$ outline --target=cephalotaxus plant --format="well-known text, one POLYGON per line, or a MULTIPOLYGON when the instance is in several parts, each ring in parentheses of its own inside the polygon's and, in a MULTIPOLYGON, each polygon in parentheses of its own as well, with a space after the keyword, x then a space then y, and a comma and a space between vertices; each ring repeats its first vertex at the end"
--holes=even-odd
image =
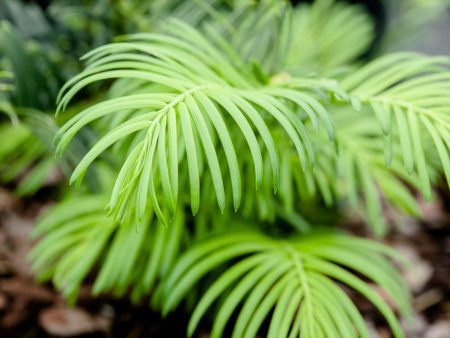
POLYGON ((50 279, 73 302, 80 286, 95 264, 99 272, 93 286, 93 294, 111 292, 118 296, 129 293, 136 302, 151 296, 151 306, 165 314, 175 309, 184 299, 192 314, 187 333, 192 336, 205 314, 213 320, 211 337, 256 337, 258 333, 268 337, 369 337, 367 325, 343 285, 359 292, 376 307, 388 323, 395 337, 405 336, 394 311, 406 317, 411 313, 408 290, 391 258, 402 260, 392 249, 375 241, 358 238, 308 222, 312 210, 324 210, 323 205, 341 210, 359 210, 376 235, 383 236, 388 228, 382 210, 385 204, 417 217, 421 214, 411 188, 430 198, 433 184, 444 174, 450 180, 450 74, 446 57, 428 57, 414 52, 385 55, 365 64, 354 60, 367 49, 373 33, 371 24, 361 8, 325 0, 294 8, 284 1, 264 1, 255 4, 244 1, 228 7, 215 0, 201 2, 209 17, 194 26, 177 19, 167 19, 153 32, 121 37, 117 42, 100 47, 85 55, 87 67, 64 86, 60 94, 58 111, 63 111, 76 94, 90 84, 101 80, 112 85, 107 95, 74 116, 57 132, 57 151, 62 153, 74 136, 89 125, 98 135, 98 140, 77 166, 70 181, 79 183, 92 163, 98 159, 104 187, 102 194, 68 198, 42 219, 35 234, 44 236, 32 253, 35 268, 44 280, 50 279), (371 286, 374 282, 383 290, 390 304, 371 286))

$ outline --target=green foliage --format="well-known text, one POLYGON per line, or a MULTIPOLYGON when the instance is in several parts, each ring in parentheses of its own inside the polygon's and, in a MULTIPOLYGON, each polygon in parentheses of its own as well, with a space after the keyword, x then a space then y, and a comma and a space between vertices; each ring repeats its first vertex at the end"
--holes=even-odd
POLYGON ((6 114, 10 119, 12 123, 17 124, 17 114, 12 106, 9 101, 9 92, 15 89, 12 83, 13 74, 8 71, 0 71, 0 111, 6 114))
POLYGON ((93 294, 109 293, 139 302, 150 297, 150 305, 166 315, 182 303, 193 312, 187 333, 192 336, 207 312, 213 320, 212 337, 255 337, 261 333, 271 337, 369 337, 364 318, 352 301, 350 288, 366 297, 387 321, 395 337, 404 337, 392 304, 402 316, 410 316, 410 296, 392 259, 399 259, 393 250, 375 241, 362 239, 331 230, 319 231, 320 213, 338 221, 351 210, 358 212, 378 237, 390 230, 382 212, 390 207, 420 218, 415 193, 432 199, 432 186, 443 176, 450 182, 449 59, 410 53, 395 53, 364 62, 361 58, 375 39, 374 25, 363 7, 327 0, 292 7, 289 2, 272 0, 250 1, 195 0, 189 1, 118 1, 53 1, 44 16, 40 9, 8 0, 0 5, 5 22, 0 29, 1 68, 7 71, 0 73, 0 106, 17 125, 1 124, 0 135, 10 141, 0 145, 0 174, 3 181, 12 182, 26 174, 17 192, 35 193, 56 166, 71 174, 81 192, 67 191, 63 199, 41 218, 33 236, 40 239, 29 257, 41 281, 52 281, 73 305, 83 283, 93 281, 93 294), (82 66, 76 57, 91 49, 82 59, 87 66, 61 88, 56 108, 53 101, 61 84, 82 66), (57 109, 57 122, 44 113, 57 109), (30 30, 25 20, 36 22, 37 31, 30 30), (389 302, 381 298, 374 285, 387 295, 389 302), (56 162, 54 152, 65 157, 56 162), (97 177, 90 168, 97 168, 97 177), (89 184, 83 181, 86 172, 89 184))
POLYGON ((342 2, 337 2, 330 0, 320 0, 311 5, 303 5, 293 13, 291 31, 294 35, 289 43, 291 49, 285 63, 293 71, 305 71, 309 66, 312 70, 325 71, 349 64, 365 53, 369 48, 374 39, 374 25, 368 14, 360 6, 349 6, 342 2))
POLYGON ((26 40, 22 33, 12 26, 7 22, 2 22, 0 28, 0 50, 4 59, 5 64, 13 75, 14 91, 11 92, 11 100, 16 106, 23 107, 32 107, 36 109, 45 110, 53 107, 55 98, 57 94, 60 84, 64 81, 55 66, 55 62, 51 59, 56 56, 47 50, 44 50, 44 46, 38 45, 26 40))
MULTIPOLYGON (((113 94, 113 98, 88 108, 69 121, 58 134, 58 150, 63 150, 75 134, 86 125, 100 118, 109 118, 112 122, 104 135, 80 162, 72 176, 72 181, 79 181, 90 164, 112 145, 119 143, 127 149, 127 156, 118 175, 109 205, 116 219, 127 224, 140 222, 147 208, 151 207, 163 223, 167 223, 176 207, 180 188, 186 183, 183 176, 179 179, 179 168, 187 164, 193 215, 199 210, 202 172, 209 169, 217 201, 222 212, 226 207, 224 175, 226 170, 218 163, 226 163, 230 172, 233 206, 237 211, 242 199, 242 170, 246 174, 245 181, 255 180, 254 189, 258 189, 262 181, 272 178, 274 192, 278 189, 280 177, 280 153, 274 143, 282 144, 284 149, 293 143, 299 159, 288 160, 289 172, 303 170, 307 176, 310 169, 318 167, 323 169, 310 172, 326 202, 330 203, 332 192, 327 186, 334 185, 337 163, 317 162, 311 139, 315 132, 324 129, 329 139, 320 138, 320 144, 332 146, 337 141, 336 151, 328 150, 329 156, 343 158, 348 193, 352 201, 356 201, 359 191, 363 191, 370 221, 378 234, 382 234, 381 207, 375 182, 405 210, 418 214, 412 198, 396 177, 412 181, 407 174, 417 174, 425 198, 431 198, 430 179, 437 168, 424 151, 424 143, 428 133, 438 154, 443 171, 448 175, 448 134, 449 130, 446 91, 449 85, 446 58, 430 58, 414 54, 396 54, 385 56, 342 77, 331 80, 289 76, 280 80, 276 74, 266 83, 262 82, 237 54, 225 53, 233 49, 222 41, 221 47, 215 47, 191 27, 176 21, 167 27, 167 35, 143 34, 133 36, 126 41, 100 47, 87 56, 89 66, 63 88, 59 108, 63 110, 71 98, 83 87, 95 81, 113 78, 128 79, 113 94), (368 140, 378 151, 365 152, 362 160, 354 157, 357 138, 350 138, 341 132, 341 139, 335 139, 337 118, 351 109, 357 116, 366 105, 379 122, 384 136, 371 129, 368 140), (379 140, 384 138, 387 167, 402 154, 404 167, 394 164, 391 170, 379 163, 379 140), (250 156, 237 158, 233 143, 248 146, 250 156), (338 110, 335 122, 327 110, 338 110), (125 108, 127 119, 111 117, 122 113, 125 108), (244 171, 244 166, 254 166, 254 172, 244 171), (264 167, 265 156, 269 159, 270 167, 264 167), (125 86, 134 92, 130 95, 125 86)), ((354 123, 349 128, 365 127, 354 123)))
POLYGON ((34 193, 41 187, 51 171, 55 169, 56 161, 53 157, 46 157, 48 151, 43 144, 37 140, 33 134, 31 134, 27 128, 21 125, 17 125, 12 127, 8 124, 2 124, 0 127, 0 134, 9 142, 2 142, 0 146, 0 179, 2 183, 10 182, 20 176, 24 176, 20 183, 15 190, 18 195, 26 195, 34 193), (31 171, 26 172, 34 163, 35 165, 31 171))
POLYGON ((129 142, 128 155, 117 178, 109 206, 118 220, 128 223, 139 222, 150 204, 164 224, 171 218, 176 206, 179 189, 178 174, 179 168, 185 161, 189 171, 189 181, 192 211, 195 216, 199 208, 200 194, 200 177, 206 161, 213 181, 217 201, 221 210, 225 209, 225 200, 223 176, 224 170, 219 163, 218 149, 224 154, 230 174, 234 210, 241 204, 241 182, 240 167, 232 140, 246 140, 251 157, 245 160, 254 166, 255 187, 259 187, 263 178, 263 152, 270 158, 274 189, 276 190, 279 178, 278 154, 269 128, 282 128, 295 147, 301 160, 301 167, 305 168, 313 159, 309 138, 305 131, 304 121, 295 117, 291 109, 305 109, 318 128, 321 122, 331 138, 334 137, 332 124, 315 91, 322 90, 324 94, 335 89, 332 82, 298 77, 295 85, 304 89, 302 93, 273 84, 261 85, 251 71, 239 59, 225 58, 221 50, 217 49, 192 28, 174 20, 168 27, 168 35, 142 34, 130 38, 129 42, 118 43, 101 47, 88 55, 89 67, 82 73, 73 79, 63 88, 59 108, 63 109, 79 89, 93 81, 111 78, 129 78, 137 81, 132 94, 122 91, 121 97, 108 100, 88 108, 69 121, 60 131, 58 150, 63 150, 75 133, 87 124, 97 119, 127 110, 127 120, 115 126, 95 145, 78 165, 72 176, 72 181, 80 180, 88 167, 102 152, 117 142, 129 142), (155 191, 162 191, 167 211, 160 208, 161 203, 155 191), (264 143, 264 149, 258 140, 264 143))
POLYGON ((73 60, 65 58, 56 41, 57 34, 51 30, 51 23, 39 7, 33 4, 23 4, 17 1, 7 0, 0 4, 1 18, 8 21, 0 21, 0 64, 5 71, 0 73, 0 111, 6 113, 12 121, 1 121, 1 137, 8 140, 8 144, 2 144, 0 160, 0 180, 4 183, 17 183, 15 192, 19 195, 31 195, 43 187, 50 176, 59 171, 68 174, 79 160, 81 154, 85 152, 85 137, 78 138, 62 160, 56 159, 54 155, 53 138, 58 128, 57 123, 47 113, 54 111, 56 98, 59 88, 76 70, 73 60))
POLYGON ((184 226, 184 217, 182 212, 178 211, 169 231, 160 225, 156 226, 152 215, 147 215, 146 220, 138 230, 121 227, 104 213, 104 207, 108 197, 101 195, 81 196, 68 198, 42 217, 33 233, 33 237, 46 236, 30 253, 33 269, 39 273, 41 281, 52 280, 55 285, 71 303, 75 303, 81 285, 93 268, 98 264, 98 276, 93 286, 93 294, 112 292, 117 296, 123 296, 128 290, 132 290, 131 298, 137 301, 146 296, 166 273, 176 258, 183 240, 184 226))
POLYGON ((405 314, 409 313, 408 293, 399 274, 387 261, 385 255, 397 256, 387 247, 368 241, 335 233, 316 234, 286 241, 275 240, 254 232, 235 232, 227 234, 219 234, 191 247, 177 262, 163 287, 165 295, 163 302, 163 313, 171 310, 210 272, 227 263, 227 269, 215 279, 195 306, 187 332, 191 337, 199 322, 214 302, 218 301, 211 337, 223 337, 226 324, 232 321, 231 316, 239 309, 231 337, 256 337, 265 317, 271 317, 267 337, 295 337, 300 334, 306 337, 370 337, 363 319, 349 297, 334 281, 340 282, 356 290, 373 303, 386 319, 396 337, 404 337, 400 325, 388 305, 374 289, 354 273, 359 274, 378 284, 405 314))
POLYGON ((450 87, 450 75, 448 71, 449 59, 445 57, 427 57, 420 55, 404 53, 385 56, 365 66, 343 79, 341 83, 344 90, 348 91, 353 98, 357 98, 362 104, 370 105, 379 122, 382 129, 387 138, 386 157, 388 165, 392 162, 392 134, 398 135, 405 167, 409 174, 416 170, 420 181, 421 191, 428 200, 431 196, 430 175, 427 165, 424 149, 424 139, 427 133, 432 138, 448 182, 450 182, 450 164, 448 150, 450 146, 450 128, 449 107, 450 99, 447 94, 450 87))

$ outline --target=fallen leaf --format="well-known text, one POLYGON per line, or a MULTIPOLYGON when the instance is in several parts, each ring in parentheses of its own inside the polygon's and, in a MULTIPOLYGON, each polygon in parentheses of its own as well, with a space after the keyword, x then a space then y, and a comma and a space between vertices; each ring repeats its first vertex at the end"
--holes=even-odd
POLYGON ((80 308, 52 307, 42 311, 39 316, 39 324, 49 334, 62 337, 69 337, 101 331, 107 331, 109 322, 106 318, 96 317, 92 316, 87 312, 80 308))
POLYGON ((7 211, 9 211, 14 208, 17 204, 17 199, 8 191, 4 189, 0 188, 0 212, 7 211))
POLYGON ((449 338, 450 336, 450 321, 446 320, 439 320, 431 325, 429 329, 427 331, 425 335, 425 338, 449 338))
POLYGON ((445 296, 442 290, 435 288, 433 288, 417 296, 414 300, 414 307, 417 312, 422 312, 434 305, 440 302, 444 299, 445 296))

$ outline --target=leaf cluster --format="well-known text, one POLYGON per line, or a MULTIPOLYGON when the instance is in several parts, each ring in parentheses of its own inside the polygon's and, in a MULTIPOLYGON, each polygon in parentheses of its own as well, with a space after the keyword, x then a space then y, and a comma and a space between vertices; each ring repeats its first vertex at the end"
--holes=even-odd
MULTIPOLYGON (((443 176, 450 183, 449 60, 445 57, 431 57, 416 53, 389 53, 364 63, 360 58, 374 40, 374 27, 362 7, 326 0, 294 7, 285 1, 228 1, 210 0, 151 2, 132 0, 123 2, 105 19, 114 22, 124 14, 137 18, 130 26, 116 28, 121 34, 138 29, 148 32, 121 35, 114 42, 104 44, 107 34, 87 46, 101 45, 83 56, 86 67, 65 84, 58 95, 57 114, 69 116, 56 134, 54 145, 58 154, 71 154, 69 164, 77 163, 70 181, 80 187, 82 195, 68 196, 40 220, 34 236, 41 238, 30 257, 42 281, 50 280, 74 303, 82 283, 94 272, 93 294, 112 293, 117 296, 129 295, 136 303, 150 296, 150 305, 167 315, 183 302, 193 312, 187 333, 193 336, 203 316, 213 318, 212 336, 255 337, 262 332, 270 337, 369 337, 362 315, 352 301, 350 289, 364 295, 385 318, 395 337, 404 337, 392 304, 402 316, 410 315, 409 294, 396 266, 390 262, 399 256, 382 244, 329 230, 321 232, 307 214, 323 207, 329 215, 357 210, 378 237, 389 229, 383 215, 385 208, 394 208, 417 217, 421 216, 415 193, 432 199, 432 188, 443 176), (84 175, 96 167, 103 182, 99 194, 93 194, 83 182, 84 175), (79 105, 72 103, 87 93, 94 93, 93 98, 79 105), (388 296, 389 303, 373 288, 374 283, 388 296), (280 235, 283 223, 292 228, 288 235, 280 235), (77 137, 90 134, 89 142, 77 137), (78 151, 85 151, 81 160, 78 151)), ((64 1, 53 12, 85 23, 90 14, 82 5, 71 7, 64 1)), ((94 38, 102 26, 100 18, 87 35, 94 38)), ((31 142, 24 132, 15 136, 25 144, 31 142)), ((47 130, 39 123, 35 130, 47 130)), ((0 149, 0 161, 7 158, 0 149)), ((99 8, 108 3, 100 0, 99 8)))

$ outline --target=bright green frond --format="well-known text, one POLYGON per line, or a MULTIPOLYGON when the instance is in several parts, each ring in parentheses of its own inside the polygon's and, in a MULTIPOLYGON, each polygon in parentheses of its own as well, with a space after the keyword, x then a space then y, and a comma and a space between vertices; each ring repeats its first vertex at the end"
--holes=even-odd
MULTIPOLYGON (((353 98, 370 107, 377 118, 383 133, 389 138, 392 132, 399 137, 404 166, 409 173, 417 172, 422 192, 426 198, 431 198, 430 172, 427 165, 427 153, 432 150, 425 146, 425 137, 432 137, 434 144, 434 149, 439 155, 443 170, 450 184, 450 161, 449 157, 450 141, 450 74, 448 67, 450 60, 445 57, 428 57, 412 53, 401 53, 384 56, 374 61, 347 76, 341 82, 343 89, 349 92, 353 98)), ((388 144, 386 148, 387 153, 392 153, 392 146, 388 144)))
MULTIPOLYGON (((409 174, 399 161, 390 161, 389 158, 399 158, 402 152, 398 135, 383 135, 381 130, 373 127, 377 122, 370 109, 365 108, 361 111, 357 112, 347 109, 335 109, 336 130, 339 147, 336 157, 337 178, 332 176, 328 180, 334 188, 338 196, 346 198, 354 209, 359 212, 372 228, 375 234, 380 235, 384 234, 387 229, 385 219, 385 209, 389 206, 395 207, 408 214, 415 216, 420 216, 420 209, 409 187, 419 189, 418 178, 416 173, 409 174), (385 148, 389 147, 388 153, 385 148), (386 164, 387 160, 391 164, 386 164)), ((435 176, 433 166, 429 166, 428 170, 435 176)), ((318 140, 321 147, 326 148, 326 144, 318 140)), ((322 156, 320 161, 326 163, 327 159, 322 156)), ((427 146, 433 145, 429 142, 426 142, 427 146)))
POLYGON ((177 211, 172 227, 166 228, 149 216, 140 224, 138 229, 121 227, 105 213, 104 206, 107 200, 107 196, 92 195, 67 199, 46 213, 40 220, 33 233, 34 237, 44 236, 33 249, 29 257, 32 262, 32 266, 41 281, 51 280, 55 285, 71 303, 75 302, 80 288, 88 275, 93 272, 95 266, 99 267, 93 287, 93 294, 112 292, 116 297, 130 291, 133 300, 137 301, 147 296, 172 265, 178 254, 183 234, 183 214, 177 211))
POLYGON ((164 223, 169 222, 178 199, 180 184, 187 181, 178 178, 180 168, 188 168, 192 212, 196 213, 199 207, 200 188, 199 176, 206 168, 213 179, 215 195, 220 208, 225 209, 224 180, 228 166, 234 210, 240 206, 242 191, 240 171, 248 156, 237 156, 235 146, 239 139, 243 140, 254 169, 252 176, 257 189, 268 174, 263 168, 264 157, 269 157, 273 186, 277 190, 279 178, 279 156, 271 130, 275 126, 280 126, 284 133, 279 136, 293 143, 303 169, 314 160, 309 138, 303 124, 310 119, 318 129, 322 125, 332 139, 334 135, 333 123, 319 100, 317 89, 323 94, 338 91, 325 80, 298 79, 290 84, 292 90, 280 83, 262 84, 240 60, 227 57, 220 49, 209 42, 195 29, 174 20, 167 28, 167 34, 137 34, 124 41, 100 47, 87 55, 88 65, 85 71, 68 82, 61 92, 59 110, 64 109, 73 96, 83 87, 95 81, 118 78, 125 82, 113 89, 123 95, 97 104, 81 112, 63 126, 58 134, 58 151, 62 151, 77 132, 88 124, 102 118, 108 118, 116 123, 96 144, 78 165, 72 176, 72 182, 81 180, 84 173, 94 160, 114 144, 128 144, 128 155, 117 178, 109 206, 115 218, 126 223, 139 222, 148 208, 152 208, 164 223), (132 85, 136 93, 128 93, 125 85, 132 85), (221 152, 225 154, 225 161, 218 161, 221 152), (125 113, 125 120, 119 117, 125 113))
POLYGON ((188 334, 192 336, 201 319, 213 305, 217 305, 211 337, 222 337, 226 325, 233 327, 232 337, 256 337, 265 319, 269 318, 268 337, 280 338, 287 337, 369 337, 368 331, 361 314, 337 282, 344 284, 360 293, 370 301, 386 319, 395 337, 405 337, 392 309, 381 296, 362 276, 381 287, 405 316, 410 313, 408 292, 399 274, 386 257, 391 251, 381 244, 335 233, 323 233, 285 241, 272 239, 253 232, 235 232, 208 238, 191 248, 179 259, 163 285, 163 313, 171 312, 187 295, 191 288, 212 272, 227 263, 228 268, 220 275, 215 275, 215 280, 207 289, 195 307, 188 328, 188 334), (235 320, 231 319, 233 314, 237 315, 235 320))

